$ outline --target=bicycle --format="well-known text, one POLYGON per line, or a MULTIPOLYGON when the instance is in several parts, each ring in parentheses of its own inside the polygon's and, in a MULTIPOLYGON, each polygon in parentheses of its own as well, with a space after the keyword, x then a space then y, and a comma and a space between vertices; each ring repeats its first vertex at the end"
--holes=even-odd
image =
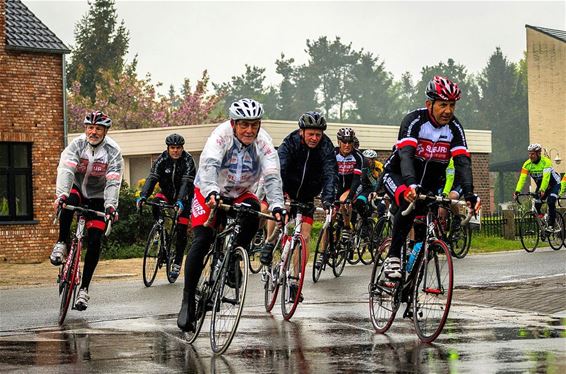
MULTIPOLYGON (((411 270, 406 270, 407 257, 405 244, 401 254, 401 279, 396 281, 387 279, 384 275, 384 266, 375 262, 368 287, 369 297, 370 318, 377 333, 385 333, 391 326, 401 303, 408 303, 402 318, 412 318, 414 323, 417 335, 422 342, 429 343, 435 340, 441 332, 447 319, 451 304, 453 284, 453 269, 452 258, 447 245, 438 235, 440 223, 437 215, 438 203, 463 204, 459 201, 447 199, 440 196, 432 196, 420 194, 416 198, 427 203, 425 238, 411 270)), ((382 243, 380 251, 388 251, 392 240, 388 238, 382 243)), ((411 203, 402 215, 409 214, 414 208, 415 204, 411 203)), ((465 220, 470 220, 472 214, 471 209, 465 220)))
MULTIPOLYGON (((388 253, 377 250, 386 239, 391 237, 392 229, 392 225, 393 215, 390 209, 387 208, 385 214, 379 217, 374 227, 374 231, 372 234, 373 248, 375 248, 373 256, 374 261, 376 261, 376 258, 379 266, 385 259, 388 253)), ((375 197, 371 203, 373 207, 377 209, 377 205, 376 202, 383 200, 389 201, 389 197, 386 195, 382 197, 375 197)))
POLYGON ((218 209, 236 213, 235 218, 229 218, 225 227, 221 232, 217 232, 213 245, 205 257, 203 270, 196 289, 196 302, 195 313, 197 322, 195 332, 185 332, 185 339, 191 344, 196 340, 202 328, 207 311, 212 311, 210 327, 210 342, 212 351, 217 355, 226 352, 236 332, 242 313, 248 282, 249 260, 247 250, 239 246, 235 246, 234 239, 241 231, 240 223, 243 217, 251 214, 273 220, 272 216, 256 211, 247 203, 239 203, 231 205, 219 203, 213 209, 204 227, 210 227, 218 209))
POLYGON ((286 224, 282 230, 275 231, 273 237, 268 240, 272 242, 276 234, 279 234, 273 253, 272 265, 263 267, 262 280, 264 283, 264 304, 267 312, 271 311, 277 299, 279 290, 281 287, 281 309, 284 319, 288 321, 292 318, 301 299, 301 294, 304 282, 306 266, 308 259, 308 254, 307 245, 301 231, 303 220, 303 215, 299 211, 312 209, 312 204, 306 204, 295 202, 291 202, 290 206, 297 210, 294 219, 294 229, 291 220, 286 224), (294 292, 290 292, 294 284, 294 292))
MULTIPOLYGON (((63 324, 68 311, 69 305, 72 304, 71 309, 76 309, 75 305, 77 290, 77 286, 80 285, 81 279, 80 264, 83 241, 85 234, 85 227, 87 219, 97 216, 101 217, 105 217, 105 213, 81 207, 69 205, 65 205, 63 208, 59 208, 53 224, 56 224, 60 216, 62 209, 74 211, 76 216, 77 224, 74 236, 72 238, 70 249, 65 262, 60 266, 57 280, 59 292, 61 299, 58 320, 59 325, 63 324)), ((111 221, 106 219, 106 225, 105 236, 109 236, 111 229, 111 221)))
POLYGON ((530 253, 536 250, 539 241, 547 241, 552 249, 559 250, 563 244, 564 238, 564 219, 562 215, 557 212, 555 220, 555 227, 549 227, 545 216, 537 212, 536 205, 542 203, 537 193, 528 192, 530 193, 518 193, 515 200, 520 204, 519 200, 521 196, 530 196, 531 204, 530 210, 525 211, 521 216, 519 224, 519 232, 520 240, 525 251, 530 253))
MULTIPOLYGON (((312 274, 313 282, 316 283, 319 279, 322 271, 325 271, 327 265, 331 267, 335 277, 339 277, 342 273, 345 266, 348 250, 348 246, 352 246, 352 237, 346 240, 342 240, 341 233, 344 225, 341 213, 337 212, 335 220, 332 219, 332 211, 326 215, 325 221, 319 235, 313 260, 313 269, 312 274)), ((336 201, 336 204, 343 204, 343 202, 336 201)))
POLYGON ((149 201, 145 202, 146 205, 154 206, 159 209, 159 216, 149 233, 144 252, 143 265, 142 271, 143 277, 143 281, 146 287, 150 287, 153 283, 156 277, 157 271, 165 265, 167 279, 171 284, 175 282, 177 278, 170 277, 171 267, 175 258, 176 250, 172 248, 172 243, 176 233, 178 211, 176 207, 161 200, 149 201), (172 215, 165 213, 165 210, 173 211, 172 215))

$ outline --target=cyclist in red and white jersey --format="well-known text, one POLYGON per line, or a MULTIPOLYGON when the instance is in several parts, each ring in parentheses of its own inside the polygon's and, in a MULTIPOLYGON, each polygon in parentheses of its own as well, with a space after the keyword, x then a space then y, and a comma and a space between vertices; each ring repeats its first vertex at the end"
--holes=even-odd
MULTIPOLYGON (((105 212, 107 219, 117 220, 117 208, 123 170, 123 158, 119 147, 116 142, 106 135, 112 123, 111 118, 99 110, 86 115, 84 122, 85 133, 70 143, 62 152, 57 172, 55 210, 67 204, 77 206, 86 206, 90 209, 105 212)), ((97 218, 86 221, 87 235, 87 250, 85 258, 82 280, 75 306, 79 310, 86 310, 89 300, 88 289, 100 255, 102 234, 105 228, 104 218, 97 218)), ((73 215, 72 211, 63 209, 61 213, 59 237, 51 253, 50 260, 53 265, 59 265, 63 262, 67 247, 73 215)))

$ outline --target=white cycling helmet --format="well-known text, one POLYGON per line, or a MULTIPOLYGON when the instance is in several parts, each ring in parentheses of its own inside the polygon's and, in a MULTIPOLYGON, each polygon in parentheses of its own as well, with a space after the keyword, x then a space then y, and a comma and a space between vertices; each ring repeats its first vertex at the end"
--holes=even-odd
POLYGON ((366 158, 377 158, 377 152, 371 149, 367 149, 363 151, 362 155, 366 158))
POLYGON ((229 115, 231 119, 236 120, 254 120, 263 118, 264 111, 262 105, 258 102, 252 99, 244 98, 239 100, 232 103, 229 109, 229 115))
POLYGON ((541 151, 542 147, 541 145, 537 143, 533 143, 528 146, 528 150, 529 152, 536 151, 541 151))

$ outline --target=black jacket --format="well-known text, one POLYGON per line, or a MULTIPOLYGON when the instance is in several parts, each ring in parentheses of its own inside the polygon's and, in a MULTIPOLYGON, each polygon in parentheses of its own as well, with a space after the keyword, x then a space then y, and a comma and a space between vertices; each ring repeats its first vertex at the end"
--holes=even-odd
POLYGON ((153 164, 149 175, 145 182, 141 192, 141 196, 147 197, 151 195, 157 182, 159 182, 161 193, 166 196, 170 203, 174 203, 177 200, 191 201, 194 190, 194 181, 196 172, 194 160, 190 154, 184 151, 178 160, 173 160, 165 150, 153 164))
POLYGON ((281 175, 283 183, 283 191, 288 194, 293 199, 304 201, 309 201, 322 192, 321 198, 323 202, 333 203, 335 198, 335 181, 337 174, 336 159, 332 142, 328 136, 324 135, 316 148, 310 149, 303 141, 300 135, 300 130, 295 130, 284 139, 278 150, 281 169, 281 175))

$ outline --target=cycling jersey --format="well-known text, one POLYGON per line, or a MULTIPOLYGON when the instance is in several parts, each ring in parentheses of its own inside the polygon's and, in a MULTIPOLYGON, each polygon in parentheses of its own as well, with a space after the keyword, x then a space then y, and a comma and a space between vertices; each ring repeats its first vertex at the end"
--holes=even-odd
POLYGON ((176 160, 170 157, 168 151, 164 151, 153 164, 148 177, 142 189, 141 196, 147 197, 152 194, 155 186, 158 181, 162 193, 170 203, 179 200, 190 201, 192 197, 194 188, 193 184, 196 172, 193 157, 188 153, 183 151, 180 158, 176 160))
POLYGON ((529 159, 523 164, 520 176, 516 186, 515 191, 520 192, 525 184, 528 174, 535 182, 537 187, 537 191, 545 192, 547 189, 551 188, 560 183, 560 175, 553 169, 551 160, 547 157, 541 156, 540 160, 536 163, 534 163, 529 159))
POLYGON ((420 185, 427 191, 437 191, 445 176, 445 172, 451 157, 453 158, 456 171, 456 176, 460 183, 465 194, 473 193, 471 162, 464 131, 458 120, 454 117, 446 126, 434 126, 430 120, 426 107, 409 113, 403 120, 399 131, 398 140, 393 152, 385 164, 385 171, 400 175, 405 187, 420 185))
POLYGON ((304 142, 300 135, 300 130, 295 130, 285 138, 277 151, 279 156, 281 168, 281 175, 283 183, 283 191, 288 194, 292 199, 304 202, 313 201, 314 197, 321 193, 321 201, 331 204, 335 201, 334 185, 336 176, 336 161, 333 144, 328 136, 323 135, 317 147, 311 149, 304 142))
POLYGON ((77 186, 84 197, 88 199, 104 199, 104 208, 111 206, 117 209, 123 170, 123 161, 120 149, 116 142, 107 136, 98 145, 93 147, 87 140, 86 135, 82 134, 68 145, 62 152, 57 172, 56 191, 57 196, 69 196, 73 184, 77 186))
POLYGON ((195 181, 195 187, 198 187, 203 196, 207 197, 210 193, 215 192, 223 196, 231 198, 237 198, 247 193, 253 193, 261 175, 264 179, 264 186, 268 202, 272 208, 280 207, 284 205, 280 172, 279 158, 272 143, 272 139, 266 131, 260 128, 257 138, 248 146, 243 145, 234 135, 230 121, 226 121, 218 126, 209 137, 201 154, 199 165, 195 181))
POLYGON ((349 155, 343 156, 340 152, 338 146, 335 149, 336 160, 338 171, 336 184, 337 188, 337 198, 349 188, 350 192, 348 198, 351 200, 356 192, 361 182, 361 172, 363 164, 363 157, 357 150, 353 150, 349 155))
POLYGON ((562 178, 561 181, 560 196, 562 196, 566 195, 566 173, 565 173, 562 178))

